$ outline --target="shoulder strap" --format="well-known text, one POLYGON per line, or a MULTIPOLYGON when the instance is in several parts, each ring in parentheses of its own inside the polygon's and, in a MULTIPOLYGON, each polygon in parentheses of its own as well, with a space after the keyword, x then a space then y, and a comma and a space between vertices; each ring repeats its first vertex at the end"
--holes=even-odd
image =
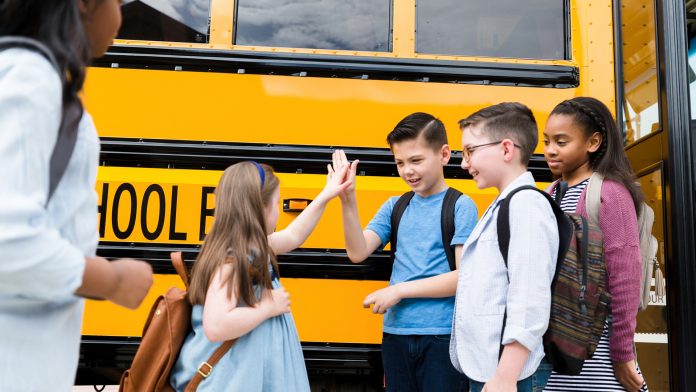
POLYGON ((451 243, 455 233, 455 210, 456 202, 462 194, 460 191, 450 187, 445 194, 442 206, 441 217, 441 229, 443 245, 450 269, 452 271, 456 270, 456 261, 454 248, 451 243))
POLYGON ((541 194, 547 199, 551 206, 554 213, 559 230, 559 244, 557 260, 560 260, 565 254, 568 249, 573 230, 572 222, 568 220, 558 204, 552 199, 548 193, 542 191, 531 185, 527 185, 515 189, 508 194, 506 198, 502 200, 499 209, 497 219, 497 229, 499 248, 504 260, 506 267, 507 267, 510 236, 509 207, 511 198, 517 193, 523 190, 534 190, 541 194))
MULTIPOLYGON (((46 204, 49 202, 66 169, 76 142, 77 136, 77 129, 83 112, 83 108, 80 101, 66 103, 64 99, 60 126, 57 140, 50 158, 49 175, 49 189, 46 204)), ((45 45, 38 41, 27 37, 13 36, 0 37, 0 50, 16 47, 20 47, 35 51, 42 55, 49 61, 61 78, 61 83, 65 84, 65 77, 60 70, 57 62, 53 54, 45 45)))
POLYGON ((585 205, 589 220, 589 222, 599 228, 599 215, 601 203, 601 191, 603 180, 603 176, 598 173, 593 173, 589 179, 586 189, 585 205))
POLYGON ((402 216, 406 208, 415 194, 413 191, 411 191, 404 194, 398 199, 393 208, 391 216, 391 225, 390 248, 390 252, 391 262, 394 262, 397 244, 397 237, 399 224, 402 216))
POLYGON ((232 346, 236 343, 237 339, 232 339, 234 340, 225 341, 210 357, 207 362, 203 362, 198 366, 197 371, 194 376, 185 388, 185 392, 195 392, 202 381, 210 375, 214 367, 219 361, 229 350, 232 346))
MULTIPOLYGON (((554 200, 556 204, 561 205, 561 202, 568 189, 568 184, 567 182, 562 180, 558 180, 555 184, 556 184, 554 188, 555 190, 554 200)), ((546 192, 550 194, 552 193, 550 192, 546 192)))
POLYGON ((177 252, 171 252, 170 255, 172 263, 177 273, 180 277, 184 283, 187 291, 190 283, 190 278, 188 270, 183 260, 181 251, 177 252))

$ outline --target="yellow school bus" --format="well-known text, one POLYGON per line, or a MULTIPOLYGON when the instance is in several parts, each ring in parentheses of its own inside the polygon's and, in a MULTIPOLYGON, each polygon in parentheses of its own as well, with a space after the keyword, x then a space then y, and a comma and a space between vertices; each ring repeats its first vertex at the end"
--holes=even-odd
MULTIPOLYGON (((170 286, 181 284, 167 260, 170 251, 182 251, 191 264, 212 221, 215 186, 223 169, 232 163, 251 159, 274 166, 281 181, 282 210, 278 227, 285 227, 297 214, 297 205, 315 196, 323 186, 326 167, 335 148, 345 149, 350 159, 361 159, 357 189, 361 223, 365 226, 386 198, 409 190, 398 176, 385 137, 400 119, 416 110, 431 113, 444 121, 453 150, 462 149, 456 121, 485 106, 504 101, 520 101, 531 107, 542 130, 549 112, 560 101, 577 96, 593 96, 623 111, 624 91, 616 64, 624 64, 620 50, 621 10, 634 12, 628 28, 647 12, 643 1, 577 0, 301 0, 127 0, 122 3, 123 26, 112 48, 89 69, 84 98, 101 136, 101 164, 98 175, 100 256, 141 258, 151 263, 156 275, 149 297, 137 311, 128 311, 104 302, 86 302, 78 383, 110 383, 118 379, 133 357, 151 301, 170 286)), ((313 388, 328 390, 354 387, 380 391, 382 383, 380 349, 382 319, 360 305, 365 295, 388 284, 391 269, 388 251, 377 252, 362 264, 353 264, 346 258, 339 200, 331 201, 317 228, 301 248, 279 258, 280 274, 293 299, 293 310, 313 388)), ((654 391, 665 383, 662 371, 669 373, 660 325, 638 347, 645 375, 654 391)), ((460 155, 455 153, 445 171, 448 184, 471 196, 482 213, 496 195, 495 189, 478 190, 466 172, 459 169, 460 155)), ((529 167, 540 185, 552 180, 539 145, 529 167)), ((661 304, 645 315, 659 324, 661 304)), ((624 38, 643 39, 627 31, 624 38)))

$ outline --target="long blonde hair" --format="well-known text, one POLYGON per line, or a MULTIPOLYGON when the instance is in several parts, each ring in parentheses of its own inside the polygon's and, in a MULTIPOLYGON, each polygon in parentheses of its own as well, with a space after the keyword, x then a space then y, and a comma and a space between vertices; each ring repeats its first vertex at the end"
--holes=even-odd
POLYGON ((279 185, 279 181, 270 166, 247 161, 238 163, 227 168, 224 172, 215 191, 216 199, 213 225, 206 237, 193 269, 188 295, 189 300, 193 305, 205 303, 206 294, 214 273, 225 263, 232 264, 232 271, 227 282, 227 293, 230 297, 234 288, 236 298, 251 307, 258 302, 254 286, 259 285, 267 289, 271 288, 271 275, 268 268, 269 259, 275 271, 278 271, 276 259, 268 244, 265 211, 279 185), (259 167, 263 170, 263 181, 259 167))

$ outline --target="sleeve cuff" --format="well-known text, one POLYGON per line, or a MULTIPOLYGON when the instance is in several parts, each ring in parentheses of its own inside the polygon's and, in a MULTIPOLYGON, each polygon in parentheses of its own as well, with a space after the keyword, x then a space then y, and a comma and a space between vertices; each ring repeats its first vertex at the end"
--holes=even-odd
POLYGON ((535 350, 540 341, 539 337, 536 337, 531 333, 518 326, 506 325, 502 342, 503 345, 507 345, 516 341, 526 348, 526 349, 531 352, 535 350))

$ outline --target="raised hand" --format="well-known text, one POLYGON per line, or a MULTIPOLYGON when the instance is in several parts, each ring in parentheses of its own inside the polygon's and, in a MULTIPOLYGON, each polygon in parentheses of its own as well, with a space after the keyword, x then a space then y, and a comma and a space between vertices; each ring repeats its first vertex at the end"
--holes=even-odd
POLYGON ((328 165, 329 175, 332 176, 336 176, 339 170, 347 166, 348 168, 345 174, 345 180, 351 184, 343 191, 338 196, 343 200, 347 197, 355 194, 355 187, 357 168, 359 160, 349 162, 344 151, 339 149, 334 151, 332 158, 332 164, 328 165))
POLYGON ((327 182, 322 192, 324 194, 330 199, 343 193, 348 188, 354 184, 349 178, 348 173, 350 169, 350 165, 347 164, 338 166, 330 164, 327 167, 328 174, 327 175, 327 182))

